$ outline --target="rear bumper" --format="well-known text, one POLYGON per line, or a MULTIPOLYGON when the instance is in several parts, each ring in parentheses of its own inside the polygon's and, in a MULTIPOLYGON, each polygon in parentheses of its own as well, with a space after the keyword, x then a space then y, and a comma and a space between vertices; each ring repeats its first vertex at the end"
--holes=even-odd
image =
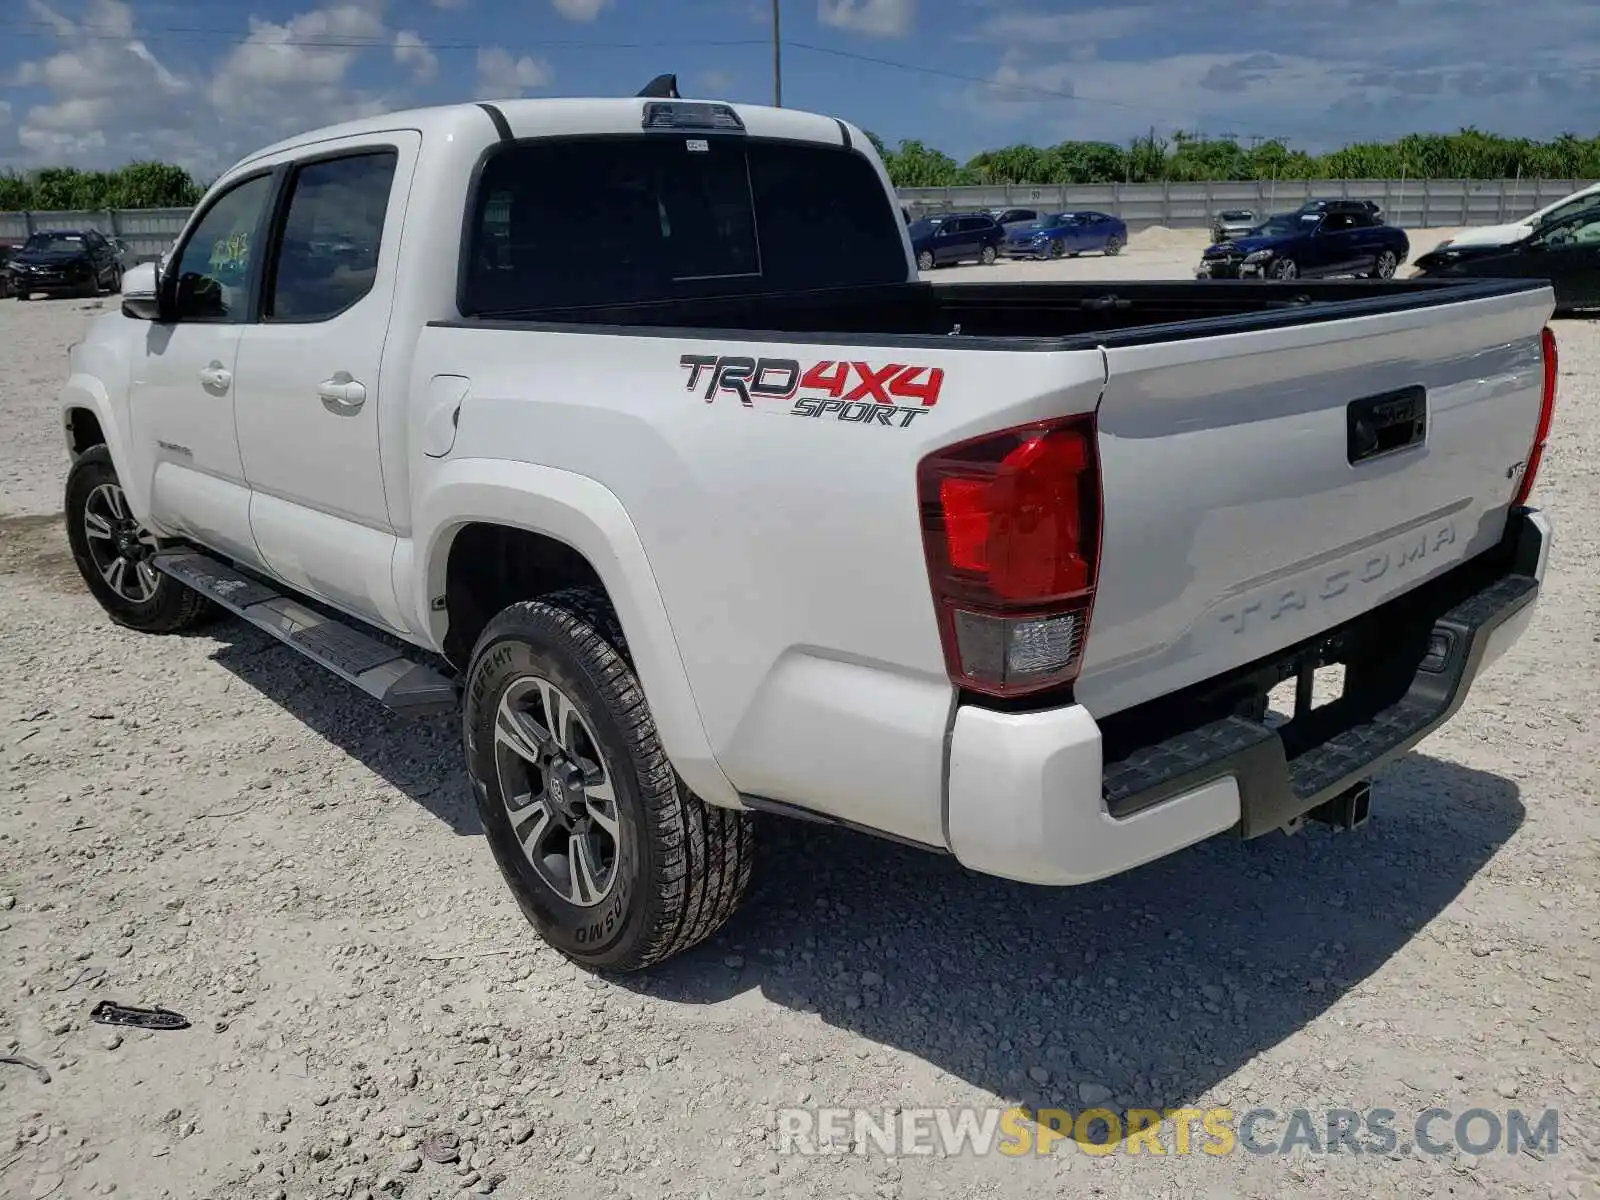
POLYGON ((1512 646, 1531 622, 1552 541, 1549 521, 1538 511, 1512 513, 1503 543, 1490 552, 1343 628, 1229 678, 1192 705, 1193 719, 1175 719, 1171 702, 1157 702, 1100 724, 1078 704, 1034 713, 1006 713, 969 705, 959 706, 950 737, 946 821, 948 845, 959 861, 974 870, 1036 884, 1075 885, 1114 875, 1226 830, 1251 838, 1278 828, 1364 781, 1448 720, 1462 704, 1474 679, 1512 646), (1245 714, 1208 711, 1216 696, 1292 676, 1295 663, 1345 661, 1345 698, 1278 728, 1245 714))

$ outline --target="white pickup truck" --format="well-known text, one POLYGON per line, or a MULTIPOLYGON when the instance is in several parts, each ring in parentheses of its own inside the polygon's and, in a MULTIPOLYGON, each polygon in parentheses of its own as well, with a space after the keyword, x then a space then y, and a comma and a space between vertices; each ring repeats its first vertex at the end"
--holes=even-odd
POLYGON ((466 763, 491 850, 526 914, 551 945, 594 969, 640 969, 698 942, 729 918, 751 876, 753 815, 763 811, 850 826, 950 854, 973 870, 1047 886, 1101 879, 1228 830, 1248 838, 1314 819, 1359 824, 1373 773, 1439 725, 1530 621, 1551 540, 1546 518, 1527 506, 1555 401, 1551 289, 1538 282, 921 283, 895 195, 868 138, 848 123, 802 111, 638 97, 469 104, 362 119, 268 147, 224 173, 194 212, 166 267, 129 271, 123 301, 73 347, 61 405, 72 464, 65 503, 70 543, 87 585, 116 622, 159 633, 227 609, 400 712, 462 711, 466 763), (1344 670, 1340 698, 1313 707, 1313 680, 1344 670), (1296 679, 1294 712, 1268 714, 1268 691, 1296 679))

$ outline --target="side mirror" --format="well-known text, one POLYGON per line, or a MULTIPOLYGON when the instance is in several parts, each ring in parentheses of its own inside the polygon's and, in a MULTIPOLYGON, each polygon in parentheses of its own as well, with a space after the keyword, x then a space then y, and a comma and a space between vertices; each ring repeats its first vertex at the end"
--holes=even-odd
POLYGON ((132 319, 155 321, 160 319, 159 282, 159 270, 156 263, 141 263, 127 270, 123 275, 121 312, 132 319))

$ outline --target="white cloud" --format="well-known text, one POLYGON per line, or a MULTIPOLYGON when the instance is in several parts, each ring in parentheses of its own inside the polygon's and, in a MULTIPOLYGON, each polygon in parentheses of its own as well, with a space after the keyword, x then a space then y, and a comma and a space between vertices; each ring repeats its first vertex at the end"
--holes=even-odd
MULTIPOLYGON (((43 100, 13 113, 14 127, 0 139, 0 160, 25 166, 65 163, 87 166, 117 165, 144 157, 176 162, 206 177, 248 152, 288 134, 354 116, 401 106, 401 96, 350 86, 350 70, 363 53, 401 56, 401 42, 384 26, 380 0, 339 0, 325 8, 303 11, 279 23, 254 19, 241 32, 244 40, 218 56, 196 55, 185 41, 182 54, 155 51, 141 36, 135 10, 124 0, 91 0, 80 11, 82 25, 61 16, 44 0, 29 0, 33 13, 57 33, 56 51, 18 64, 9 82, 44 91, 43 100)), ((403 53, 414 72, 426 64, 420 39, 403 53)))
POLYGON ((581 22, 592 22, 597 18, 601 11, 610 5, 611 0, 552 0, 552 5, 560 15, 570 21, 581 22))
POLYGON ((395 62, 410 69, 413 80, 417 82, 427 82, 437 75, 438 57, 416 31, 402 30, 394 34, 393 55, 395 62))
POLYGON ((697 79, 700 86, 700 90, 709 95, 725 95, 731 91, 735 82, 733 75, 729 71, 714 69, 698 73, 697 79))
POLYGON ((875 36, 903 37, 909 34, 915 22, 917 0, 818 0, 818 20, 826 25, 875 36))
POLYGON ((487 47, 478 49, 476 61, 480 90, 486 94, 501 96, 519 96, 527 89, 543 87, 551 81, 553 74, 547 62, 524 55, 518 58, 502 47, 487 47))
POLYGON ((1562 124, 1582 126, 1570 113, 1600 81, 1590 48, 1600 40, 1600 8, 1554 0, 1525 0, 1511 8, 1495 0, 1329 0, 1310 6, 1295 0, 1233 0, 1226 10, 1171 0, 1146 0, 1135 7, 1082 9, 1068 14, 996 6, 965 40, 988 42, 1000 50, 987 75, 995 86, 974 86, 948 96, 945 107, 988 123, 970 135, 983 145, 1023 139, 1045 142, 1071 138, 1123 140, 1155 127, 1163 134, 1179 129, 1287 139, 1300 148, 1323 151, 1354 140, 1383 139, 1418 130, 1452 131, 1465 125, 1549 138, 1562 124), (1158 30, 1164 43, 1185 46, 1185 52, 1149 58, 1150 32, 1158 30))

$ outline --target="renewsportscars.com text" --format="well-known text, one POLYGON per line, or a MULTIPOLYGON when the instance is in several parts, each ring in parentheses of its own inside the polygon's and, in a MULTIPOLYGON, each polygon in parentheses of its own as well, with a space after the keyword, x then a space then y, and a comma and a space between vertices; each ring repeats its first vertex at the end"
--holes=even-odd
POLYGON ((1553 1108, 1540 1111, 1432 1108, 1405 1115, 1389 1109, 1290 1110, 1210 1108, 1129 1109, 1123 1114, 1105 1108, 1028 1110, 1014 1107, 893 1109, 791 1108, 777 1110, 775 1131, 779 1153, 801 1155, 936 1155, 944 1157, 1049 1155, 1069 1140, 1089 1154, 1208 1155, 1282 1155, 1291 1153, 1379 1155, 1400 1154, 1444 1155, 1458 1150, 1475 1155, 1529 1151, 1548 1156, 1559 1149, 1559 1112, 1553 1108))

